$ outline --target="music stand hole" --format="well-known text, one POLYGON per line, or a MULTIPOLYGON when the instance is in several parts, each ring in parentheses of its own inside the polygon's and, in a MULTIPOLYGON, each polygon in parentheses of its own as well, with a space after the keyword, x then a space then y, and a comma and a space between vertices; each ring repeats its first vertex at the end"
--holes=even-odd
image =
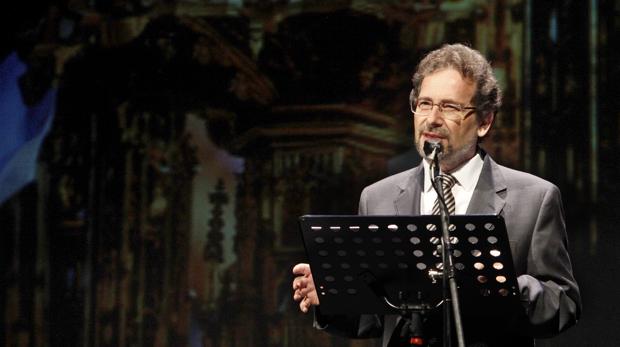
POLYGON ((434 224, 430 224, 430 223, 426 225, 426 228, 427 230, 432 232, 437 230, 437 226, 434 224))
POLYGON ((465 226, 465 229, 469 231, 474 231, 476 229, 475 225, 471 223, 467 223, 465 226))
POLYGON ((477 281, 482 284, 487 283, 488 280, 486 276, 482 275, 478 275, 480 276, 477 276, 477 281))
POLYGON ((474 268, 477 270, 483 270, 485 266, 484 265, 484 264, 480 262, 476 262, 475 264, 474 262, 474 268))
POLYGON ((502 270, 504 266, 503 265, 501 262, 494 262, 496 263, 492 263, 494 264, 492 265, 494 269, 498 270, 502 270))
POLYGON ((344 239, 341 237, 336 237, 333 239, 336 244, 342 244, 344 243, 344 239))
POLYGON ((491 223, 486 223, 484 226, 485 229, 489 231, 493 231, 495 229, 495 225, 491 223))
POLYGON ((403 256, 405 255, 405 251, 401 250, 402 249, 398 249, 394 251, 394 254, 397 256, 403 256))
POLYGON ((420 270, 425 270, 427 268, 426 264, 419 262, 421 263, 417 263, 416 265, 416 269, 417 268, 420 270))
POLYGON ((322 230, 322 227, 320 226, 311 226, 311 230, 316 231, 322 230))
POLYGON ((501 253, 499 250, 495 249, 494 249, 490 251, 490 255, 494 257, 498 257, 502 254, 501 253))
POLYGON ((325 243, 325 239, 322 237, 317 237, 313 240, 318 244, 322 244, 325 243))
POLYGON ((422 257, 424 254, 422 250, 414 250, 413 253, 414 256, 418 257, 422 257))
POLYGON ((396 231, 398 230, 398 226, 395 224, 391 224, 387 226, 388 230, 392 231, 396 231))
POLYGON ((343 257, 347 255, 347 252, 344 250, 338 250, 337 253, 338 256, 343 257))
POLYGON ((413 232, 417 230, 417 226, 413 224, 408 224, 406 228, 410 231, 413 232))
POLYGON ((411 243, 415 245, 419 244, 422 241, 417 237, 411 237, 410 240, 411 243))
POLYGON ((351 231, 358 232, 360 229, 360 227, 358 226, 349 226, 349 228, 351 231))
POLYGON ((335 231, 340 231, 341 227, 339 226, 330 226, 330 230, 335 231))
POLYGON ((360 250, 356 251, 356 253, 357 255, 362 257, 365 256, 366 256, 366 251, 362 250, 360 250))
POLYGON ((491 244, 496 244, 498 241, 497 237, 493 236, 489 236, 487 239, 487 241, 491 244))
POLYGON ((381 257, 385 255, 385 252, 382 250, 376 250, 375 253, 376 255, 381 257))
POLYGON ((457 270, 464 270, 465 267, 463 263, 455 263, 455 265, 454 265, 457 270))
POLYGON ((319 256, 323 256, 324 257, 329 255, 328 251, 326 250, 319 250, 318 252, 319 256))
POLYGON ((335 277, 330 275, 329 275, 325 277, 325 280, 328 282, 333 282, 335 281, 335 277))
POLYGON ((478 239, 478 238, 474 236, 470 236, 469 238, 468 236, 468 242, 473 245, 473 244, 477 244, 479 240, 478 239))
POLYGON ((379 229, 380 228, 376 225, 372 224, 368 226, 368 229, 374 232, 378 231, 379 229))
POLYGON ((474 249, 475 250, 471 250, 471 252, 472 256, 476 257, 480 257, 482 253, 480 250, 474 249))
POLYGON ((499 283, 505 283, 506 281, 506 277, 501 275, 500 276, 496 276, 496 281, 499 283))

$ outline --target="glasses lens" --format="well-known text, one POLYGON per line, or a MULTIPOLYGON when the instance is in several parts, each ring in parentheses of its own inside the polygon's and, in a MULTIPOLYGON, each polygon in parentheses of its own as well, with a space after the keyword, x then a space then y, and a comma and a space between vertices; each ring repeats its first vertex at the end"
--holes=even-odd
POLYGON ((427 100, 420 100, 414 106, 412 103, 412 112, 417 115, 429 115, 433 107, 433 103, 427 100))
POLYGON ((411 103, 411 110, 415 115, 422 116, 426 116, 430 115, 434 106, 437 106, 440 114, 445 118, 453 121, 457 121, 462 120, 464 113, 465 109, 461 105, 452 103, 443 102, 439 104, 435 104, 429 100, 420 100, 415 103, 411 103))
POLYGON ((462 108, 459 105, 447 103, 443 103, 441 106, 441 110, 443 115, 445 118, 453 120, 460 119, 461 115, 462 108))

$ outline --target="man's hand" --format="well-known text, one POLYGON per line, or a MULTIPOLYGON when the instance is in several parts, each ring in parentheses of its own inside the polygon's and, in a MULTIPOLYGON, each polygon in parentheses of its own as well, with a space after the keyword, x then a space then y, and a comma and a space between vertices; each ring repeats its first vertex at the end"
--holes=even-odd
POLYGON ((297 275, 293 281, 293 288, 294 292, 293 299, 296 301, 300 301, 299 306, 301 311, 305 313, 308 312, 309 308, 314 305, 315 306, 319 305, 319 300, 314 284, 309 264, 305 263, 298 263, 292 270, 293 274, 297 275))

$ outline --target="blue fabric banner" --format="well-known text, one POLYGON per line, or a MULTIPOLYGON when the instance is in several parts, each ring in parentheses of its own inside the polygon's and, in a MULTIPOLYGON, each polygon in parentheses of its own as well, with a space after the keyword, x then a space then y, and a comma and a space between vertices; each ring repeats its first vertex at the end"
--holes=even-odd
POLYGON ((18 82, 21 75, 26 72, 27 67, 19 58, 16 53, 11 53, 0 65, 0 204, 4 203, 8 198, 35 179, 37 158, 42 141, 50 129, 54 113, 57 92, 55 88, 48 90, 37 105, 31 106, 24 104, 18 82))

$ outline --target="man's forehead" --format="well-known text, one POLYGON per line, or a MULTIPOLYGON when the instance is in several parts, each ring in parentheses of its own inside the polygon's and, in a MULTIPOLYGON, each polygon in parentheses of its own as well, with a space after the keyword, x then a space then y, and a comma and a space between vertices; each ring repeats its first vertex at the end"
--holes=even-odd
POLYGON ((475 92, 476 85, 471 79, 464 77, 458 70, 451 68, 440 69, 424 77, 421 84, 418 97, 422 98, 426 97, 433 98, 441 97, 443 99, 461 100, 464 98, 471 98, 475 92))

